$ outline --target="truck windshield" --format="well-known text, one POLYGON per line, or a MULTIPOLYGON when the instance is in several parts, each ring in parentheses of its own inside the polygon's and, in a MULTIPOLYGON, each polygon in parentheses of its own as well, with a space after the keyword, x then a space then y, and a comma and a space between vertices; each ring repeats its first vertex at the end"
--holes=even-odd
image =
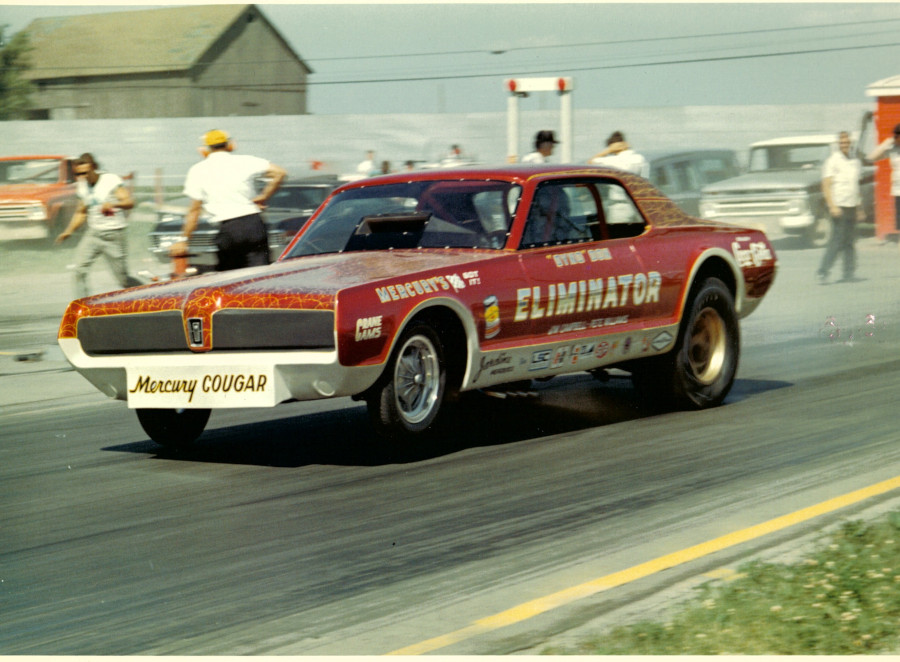
POLYGON ((60 173, 60 161, 55 159, 27 159, 25 160, 16 160, 0 161, 0 184, 22 184, 45 183, 55 183, 59 181, 60 173))
POLYGON ((749 171, 754 172, 780 170, 791 170, 819 168, 832 151, 831 144, 801 144, 799 145, 781 145, 756 147, 751 150, 749 164, 749 171))
POLYGON ((286 257, 294 257, 348 251, 381 250, 396 248, 477 248, 498 249, 504 246, 521 190, 518 185, 499 181, 436 180, 407 182, 398 184, 368 186, 349 190, 335 195, 305 231, 286 257))

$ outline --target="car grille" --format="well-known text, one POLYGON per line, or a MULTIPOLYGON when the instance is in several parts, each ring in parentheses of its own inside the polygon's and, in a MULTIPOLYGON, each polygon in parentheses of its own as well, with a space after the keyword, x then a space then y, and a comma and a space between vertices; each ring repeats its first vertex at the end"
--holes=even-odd
POLYGON ((712 200, 717 218, 723 216, 739 216, 743 217, 762 216, 781 216, 797 212, 791 209, 791 202, 796 200, 796 196, 791 199, 772 197, 760 197, 758 198, 744 198, 732 200, 724 199, 712 200))
POLYGON ((14 205, 0 205, 0 222, 6 221, 11 222, 25 221, 29 220, 29 212, 33 209, 33 205, 16 204, 14 205))
MULTIPOLYGON (((313 349, 324 350, 334 349, 334 311, 290 310, 243 310, 225 309, 214 314, 212 320, 212 351, 313 349)), ((77 329, 78 338, 85 352, 90 355, 145 354, 152 353, 190 351, 180 310, 167 312, 89 317, 80 320, 77 329)))

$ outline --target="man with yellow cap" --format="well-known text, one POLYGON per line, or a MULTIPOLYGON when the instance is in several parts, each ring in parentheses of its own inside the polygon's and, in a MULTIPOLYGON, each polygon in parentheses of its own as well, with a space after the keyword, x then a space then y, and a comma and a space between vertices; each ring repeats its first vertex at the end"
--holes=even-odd
POLYGON ((205 159, 188 169, 183 191, 191 200, 183 228, 183 237, 169 249, 173 256, 184 255, 191 235, 196 227, 202 207, 210 214, 210 222, 219 226, 216 242, 218 253, 218 267, 219 271, 269 264, 268 237, 266 227, 260 213, 266 202, 280 186, 287 174, 284 169, 260 157, 233 154, 234 143, 228 134, 221 130, 211 130, 203 136, 205 159), (256 194, 254 183, 259 176, 267 178, 267 184, 261 193, 256 194))

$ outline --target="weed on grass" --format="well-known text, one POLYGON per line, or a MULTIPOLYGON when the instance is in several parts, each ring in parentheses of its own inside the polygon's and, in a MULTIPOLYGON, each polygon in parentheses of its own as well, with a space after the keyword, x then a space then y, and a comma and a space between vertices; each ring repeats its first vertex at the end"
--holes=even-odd
POLYGON ((742 565, 738 578, 724 584, 714 582, 698 588, 698 595, 683 605, 668 623, 639 622, 582 642, 575 650, 545 650, 549 654, 657 655, 666 654, 712 655, 717 654, 752 654, 756 655, 889 653, 898 650, 900 627, 900 513, 895 513, 875 522, 850 521, 842 525, 821 548, 793 566, 755 561, 742 565))

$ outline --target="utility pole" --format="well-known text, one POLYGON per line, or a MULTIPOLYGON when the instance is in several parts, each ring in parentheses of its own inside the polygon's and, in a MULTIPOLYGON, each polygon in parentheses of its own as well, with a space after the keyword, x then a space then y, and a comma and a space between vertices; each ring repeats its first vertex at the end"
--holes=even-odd
POLYGON ((572 93, 574 89, 574 80, 570 77, 548 77, 544 78, 516 78, 506 80, 505 85, 508 93, 507 112, 507 161, 511 163, 518 162, 519 120, 519 99, 526 97, 532 92, 556 92, 560 98, 560 125, 559 129, 560 143, 559 153, 561 162, 568 163, 572 161, 573 120, 572 105, 572 93))

